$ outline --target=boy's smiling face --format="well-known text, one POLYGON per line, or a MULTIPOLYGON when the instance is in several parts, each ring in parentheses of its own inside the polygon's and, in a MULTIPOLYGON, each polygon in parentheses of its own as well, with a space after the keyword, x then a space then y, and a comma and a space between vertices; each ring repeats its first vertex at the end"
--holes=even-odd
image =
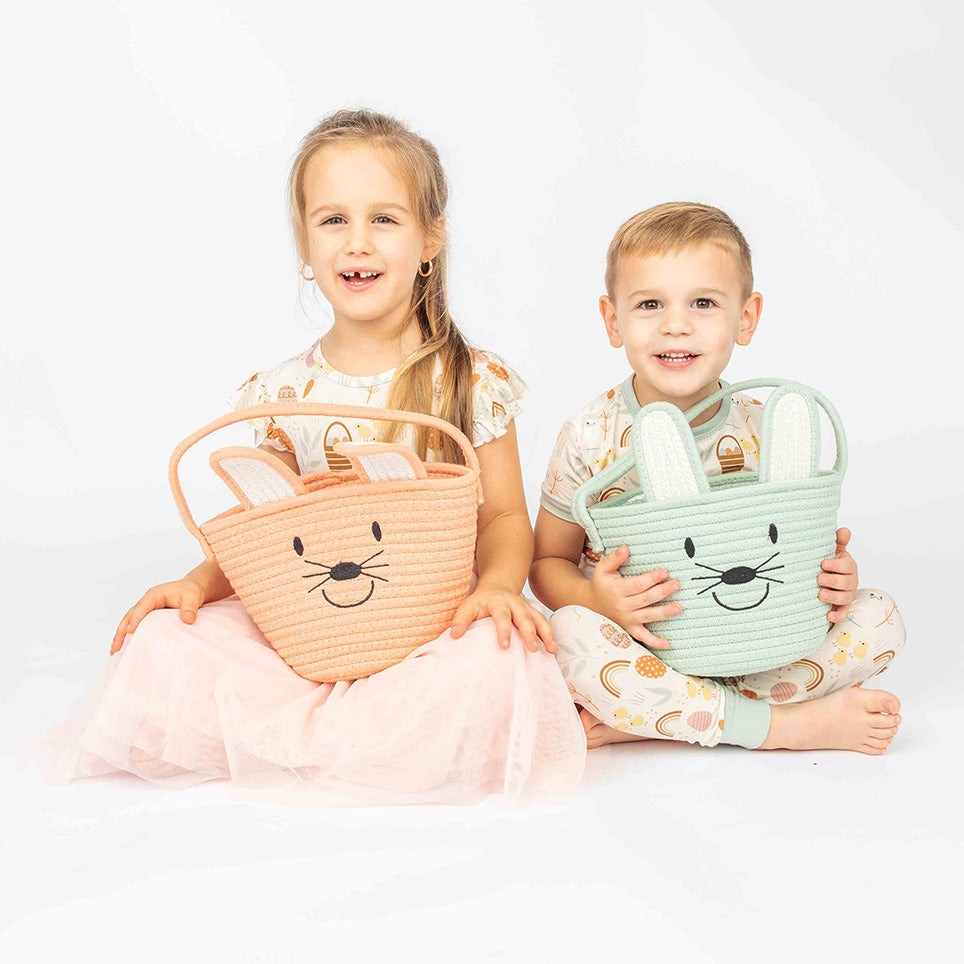
MULTIPOLYGON (((737 258, 722 245, 709 241, 661 254, 623 256, 618 263, 613 295, 600 298, 600 308, 612 346, 623 347, 635 373, 634 386, 640 405, 663 400, 685 409, 719 389, 719 377, 728 363, 734 344, 749 345, 762 309, 762 295, 756 292, 746 296, 737 258)), ((713 416, 709 411, 697 423, 713 416)))

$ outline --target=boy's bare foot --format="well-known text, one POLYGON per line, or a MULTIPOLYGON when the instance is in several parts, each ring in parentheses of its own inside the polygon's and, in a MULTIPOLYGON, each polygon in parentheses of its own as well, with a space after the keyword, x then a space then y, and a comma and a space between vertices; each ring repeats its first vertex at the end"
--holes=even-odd
POLYGON ((601 722, 591 715, 588 710, 580 707, 579 714, 580 720, 586 733, 587 749, 593 749, 610 743, 643 740, 648 738, 625 731, 615 729, 601 722))
POLYGON ((896 734, 901 720, 899 715, 900 703, 896 696, 888 692, 850 687, 809 702, 772 705, 771 710, 771 725, 766 739, 759 749, 849 749, 872 755, 884 754, 896 734))

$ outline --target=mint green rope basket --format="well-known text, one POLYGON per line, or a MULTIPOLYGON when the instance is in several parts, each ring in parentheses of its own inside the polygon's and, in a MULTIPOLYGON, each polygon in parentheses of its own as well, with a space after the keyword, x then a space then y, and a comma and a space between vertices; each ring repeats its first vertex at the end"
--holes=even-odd
POLYGON ((620 570, 625 577, 663 568, 682 586, 672 598, 684 607, 680 613, 649 627, 670 642, 670 649, 655 651, 659 659, 680 672, 701 676, 738 676, 792 663, 815 651, 826 632, 829 606, 817 598, 822 559, 833 557, 841 486, 846 469, 847 452, 844 428, 833 404, 812 388, 784 379, 751 379, 723 388, 684 413, 667 402, 647 404, 635 416, 629 450, 574 492, 572 512, 597 552, 608 553, 625 543, 631 554, 620 570), (759 471, 707 477, 688 422, 733 393, 760 387, 775 387, 765 404, 761 431, 759 471), (827 413, 835 434, 836 459, 832 470, 820 470, 820 425, 818 405, 827 413), (636 466, 641 487, 589 506, 588 502, 636 466))

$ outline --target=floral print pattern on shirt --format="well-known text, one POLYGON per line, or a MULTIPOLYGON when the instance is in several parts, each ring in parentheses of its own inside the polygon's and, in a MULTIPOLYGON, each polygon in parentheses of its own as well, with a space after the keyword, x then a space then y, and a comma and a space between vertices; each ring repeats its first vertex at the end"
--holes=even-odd
MULTIPOLYGON (((321 355, 320 339, 307 350, 268 369, 256 372, 229 397, 228 404, 233 409, 281 401, 299 401, 350 406, 385 407, 395 369, 368 376, 351 376, 338 371, 321 355)), ((267 444, 275 449, 295 453, 300 473, 348 469, 348 460, 333 450, 339 441, 371 442, 379 439, 373 420, 314 416, 279 416, 249 420, 255 432, 255 445, 267 444)), ((497 354, 473 348, 471 352, 473 409, 472 444, 477 447, 503 435, 511 421, 521 409, 519 402, 530 392, 527 385, 497 354)), ((397 440, 412 446, 415 432, 406 426, 397 440)), ((441 394, 441 366, 436 360, 436 398, 441 394)), ((427 457, 432 461, 436 454, 430 450, 427 457)))

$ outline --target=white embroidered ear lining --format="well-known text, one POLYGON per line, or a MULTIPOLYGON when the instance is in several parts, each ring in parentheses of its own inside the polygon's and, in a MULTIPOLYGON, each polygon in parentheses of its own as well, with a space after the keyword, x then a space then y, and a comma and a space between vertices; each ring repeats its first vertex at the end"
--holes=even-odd
POLYGON ((656 411, 645 416, 639 435, 643 461, 654 500, 664 500, 694 496, 700 493, 700 488, 694 475, 693 468, 676 423, 668 412, 656 411))
POLYGON ((234 480, 240 490, 252 505, 259 505, 295 496, 295 490, 287 479, 272 467, 261 460, 236 457, 222 459, 219 463, 220 468, 234 480))
POLYGON ((414 479, 418 477, 410 461, 398 452, 387 452, 383 453, 355 456, 361 464, 369 480, 375 482, 403 479, 414 479))
POLYGON ((794 393, 785 395, 778 400, 773 414, 772 429, 770 437, 769 481, 784 481, 809 478, 814 472, 814 441, 810 410, 805 399, 799 394, 794 393))

